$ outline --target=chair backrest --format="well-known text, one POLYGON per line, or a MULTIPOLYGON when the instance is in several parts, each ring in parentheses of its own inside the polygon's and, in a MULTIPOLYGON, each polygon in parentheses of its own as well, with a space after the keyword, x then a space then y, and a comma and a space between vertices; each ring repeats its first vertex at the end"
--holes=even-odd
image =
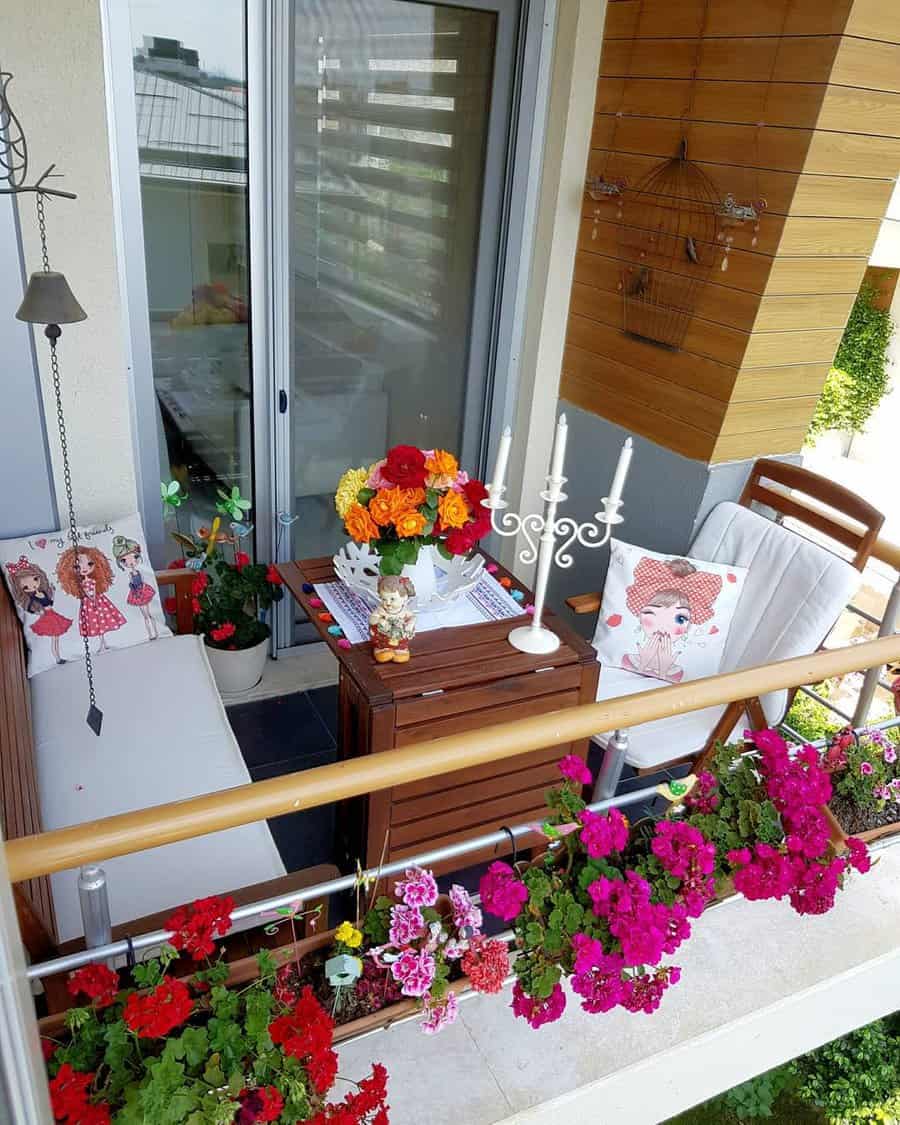
POLYGON ((739 500, 740 504, 749 508, 755 502, 802 523, 850 550, 852 565, 862 572, 871 554, 884 521, 884 515, 856 494, 839 484, 797 465, 764 458, 756 461, 739 500), (795 497, 765 485, 765 480, 810 498, 817 507, 809 507, 795 497))
MULTIPOLYGON (((812 653, 818 649, 859 586, 860 574, 851 562, 758 513, 733 502, 723 502, 712 510, 690 548, 691 557, 748 569, 748 575, 730 629, 721 666, 723 672, 812 653)), ((770 722, 781 721, 788 694, 778 693, 762 700, 770 722)))

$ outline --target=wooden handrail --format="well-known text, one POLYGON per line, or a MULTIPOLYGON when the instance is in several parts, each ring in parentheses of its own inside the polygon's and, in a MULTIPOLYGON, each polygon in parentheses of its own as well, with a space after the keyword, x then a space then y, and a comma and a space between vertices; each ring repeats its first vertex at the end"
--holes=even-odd
POLYGON ((314 807, 544 748, 568 743, 595 734, 810 683, 900 659, 900 634, 872 641, 627 696, 487 727, 191 798, 10 841, 5 848, 10 880, 15 883, 50 873, 314 807))

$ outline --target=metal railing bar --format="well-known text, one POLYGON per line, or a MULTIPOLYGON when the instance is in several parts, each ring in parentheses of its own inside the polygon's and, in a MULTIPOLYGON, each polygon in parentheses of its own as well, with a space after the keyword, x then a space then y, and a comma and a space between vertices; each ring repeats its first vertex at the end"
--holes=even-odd
POLYGON ((853 717, 810 687, 804 686, 800 686, 799 691, 811 698, 824 707, 836 714, 848 723, 852 722, 853 717))
POLYGON ((875 640, 607 700, 468 731, 186 799, 14 840, 5 845, 10 881, 15 882, 231 828, 491 762, 505 761, 535 750, 561 746, 602 733, 823 680, 900 659, 900 635, 875 640))
MULTIPOLYGON (((413 855, 364 872, 362 877, 367 880, 401 874, 411 865, 428 866, 462 857, 474 851, 508 843, 510 834, 516 839, 534 833, 537 826, 533 822, 502 829, 454 844, 413 855)), ((130 948, 136 952, 164 944, 171 935, 167 930, 157 930, 125 940, 120 940, 29 966, 26 971, 27 979, 34 980, 74 969, 89 963, 126 955, 130 948)), ((233 923, 274 912, 281 908, 298 906, 307 901, 354 889, 361 878, 355 873, 235 908, 230 915, 233 923)), ((590 810, 600 812, 634 805, 658 795, 656 785, 587 805, 590 810)))
POLYGON ((872 624, 880 627, 882 624, 882 619, 878 618, 850 602, 846 608, 847 611, 867 621, 872 624))

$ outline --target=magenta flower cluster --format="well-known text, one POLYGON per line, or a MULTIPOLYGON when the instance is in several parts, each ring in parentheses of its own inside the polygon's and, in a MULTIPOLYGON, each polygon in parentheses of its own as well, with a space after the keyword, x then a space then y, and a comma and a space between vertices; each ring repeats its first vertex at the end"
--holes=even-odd
POLYGON ((402 994, 409 997, 423 997, 431 987, 435 977, 436 965, 434 956, 426 950, 415 951, 407 948, 391 965, 391 975, 401 986, 402 994))
POLYGON ((582 759, 576 755, 570 753, 558 762, 558 769, 564 778, 579 786, 591 784, 592 780, 592 775, 582 759))
POLYGON ((718 793, 718 784, 714 775, 707 771, 703 771, 698 774, 694 785, 685 798, 684 803, 689 811, 704 814, 713 814, 722 802, 718 793))
POLYGON ((519 981, 516 981, 513 988, 513 998, 512 1007, 516 1016, 526 1019, 531 1026, 535 1029, 560 1018, 566 1006, 566 996, 560 984, 555 984, 549 996, 545 1000, 529 996, 523 989, 519 981))
POLYGON ((759 842, 752 848, 735 849, 726 855, 732 870, 735 889, 751 900, 787 897, 792 907, 800 914, 822 914, 831 909, 848 868, 852 867, 861 872, 868 870, 870 863, 865 845, 859 840, 850 840, 846 857, 831 853, 829 824, 823 809, 832 796, 831 780, 816 751, 807 745, 792 753, 784 739, 774 730, 746 733, 759 751, 759 772, 767 795, 780 814, 785 834, 784 849, 759 842))
POLYGON ((578 819, 582 825, 580 840, 590 857, 596 859, 605 858, 615 851, 621 851, 627 846, 629 831, 628 822, 618 809, 614 808, 605 816, 586 809, 581 812, 578 819))
POLYGON ((405 880, 396 884, 396 895, 402 898, 404 904, 411 907, 431 907, 436 903, 438 896, 438 890, 436 882, 431 872, 418 867, 413 867, 405 870, 405 880))
POLYGON ((657 827, 651 850, 669 874, 681 880, 680 894, 689 917, 699 917, 709 900, 715 895, 714 873, 716 858, 716 849, 714 844, 705 838, 699 829, 679 821, 663 821, 657 827))
POLYGON ((466 889, 458 884, 453 884, 450 889, 449 896, 453 912, 453 924, 459 931, 468 930, 474 932, 480 932, 483 922, 482 911, 475 905, 466 889))
POLYGON ((486 911, 506 921, 511 921, 518 915, 528 898, 528 891, 526 886, 516 875, 512 867, 501 861, 494 861, 480 880, 479 890, 483 906, 486 911))
POLYGON ((625 968, 659 963, 664 954, 672 954, 690 936, 691 930, 686 906, 678 900, 672 905, 651 902, 651 885, 633 870, 627 870, 624 880, 603 877, 591 883, 587 888, 595 915, 605 920, 611 934, 618 942, 625 968))

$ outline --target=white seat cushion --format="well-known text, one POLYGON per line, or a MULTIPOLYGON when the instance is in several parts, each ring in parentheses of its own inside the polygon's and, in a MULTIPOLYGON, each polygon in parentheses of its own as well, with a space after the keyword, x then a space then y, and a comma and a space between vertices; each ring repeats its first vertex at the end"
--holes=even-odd
MULTIPOLYGON (((37 778, 44 830, 51 830, 249 783, 250 778, 218 694, 200 636, 177 636, 96 656, 93 662, 98 703, 104 714, 102 733, 98 739, 86 725, 87 687, 82 662, 58 666, 33 677, 31 685, 37 778)), ((286 874, 267 824, 262 822, 105 861, 113 926, 199 897, 228 891, 286 874)), ((82 935, 75 870, 50 876, 59 938, 63 942, 82 935)))
MULTIPOLYGON (((688 552, 692 558, 749 569, 720 666, 723 673, 816 652, 859 586, 861 575, 848 561, 757 513, 733 502, 722 502, 711 511, 688 552)), ((725 708, 717 707, 655 721, 630 729, 627 762, 636 768, 645 768, 700 751, 725 708)), ((601 668, 598 701, 667 685, 617 668, 601 668)), ((782 691, 763 696, 762 703, 768 722, 774 726, 784 718, 789 693, 782 691)), ((740 732, 743 724, 738 724, 732 737, 740 732)), ((605 734, 595 739, 605 745, 605 734)))
MULTIPOLYGON (((627 763, 636 769, 650 768, 673 759, 702 750, 710 733, 725 707, 713 707, 641 724, 628 729, 629 748, 626 757, 627 763)), ((673 686, 665 681, 651 678, 611 666, 602 666, 600 674, 596 700, 601 701, 673 686)), ((603 747, 612 732, 596 735, 594 740, 603 747)))

